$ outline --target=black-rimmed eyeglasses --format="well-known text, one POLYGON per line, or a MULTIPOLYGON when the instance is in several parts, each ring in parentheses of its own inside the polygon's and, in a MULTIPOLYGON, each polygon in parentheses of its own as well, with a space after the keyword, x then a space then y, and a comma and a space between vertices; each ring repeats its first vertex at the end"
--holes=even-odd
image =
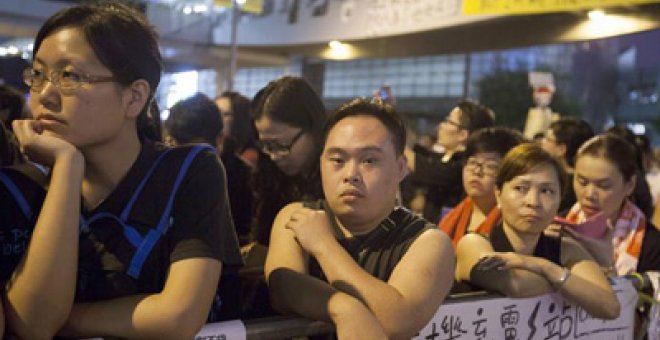
POLYGON ((258 144, 259 147, 262 152, 272 157, 283 157, 288 156, 291 152, 291 150, 300 137, 305 134, 306 130, 300 130, 291 140, 289 143, 285 144, 275 141, 269 140, 263 141, 259 141, 258 144))

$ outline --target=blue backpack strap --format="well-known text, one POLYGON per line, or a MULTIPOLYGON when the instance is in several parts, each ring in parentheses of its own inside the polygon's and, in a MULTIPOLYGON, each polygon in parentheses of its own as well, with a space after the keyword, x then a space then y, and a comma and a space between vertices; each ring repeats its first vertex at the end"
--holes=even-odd
POLYGON ((174 199, 180 185, 194 159, 198 153, 205 149, 215 150, 207 145, 195 145, 189 152, 180 168, 175 181, 166 206, 161 215, 160 219, 156 228, 149 231, 147 235, 143 238, 141 243, 134 254, 127 272, 128 275, 136 279, 139 277, 143 265, 154 246, 160 237, 167 232, 171 224, 171 211, 173 207, 174 199))
POLYGON ((26 218, 30 221, 32 221, 33 217, 32 209, 31 208, 22 192, 6 174, 0 171, 0 182, 2 182, 9 191, 14 198, 16 202, 26 218))
POLYGON ((166 154, 167 154, 173 149, 167 149, 166 151, 162 152, 154 162, 148 171, 142 179, 131 198, 122 211, 120 215, 120 219, 124 221, 128 219, 129 214, 135 202, 139 196, 147 182, 166 154))

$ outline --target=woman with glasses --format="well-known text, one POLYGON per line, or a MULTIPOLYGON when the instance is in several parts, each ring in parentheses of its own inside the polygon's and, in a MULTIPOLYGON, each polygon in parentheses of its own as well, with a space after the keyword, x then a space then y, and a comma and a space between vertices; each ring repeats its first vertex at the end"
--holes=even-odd
POLYGON ((206 319, 215 293, 222 264, 241 263, 226 197, 224 172, 213 150, 201 147, 168 148, 151 142, 143 135, 148 113, 161 73, 161 61, 155 33, 140 13, 125 5, 108 2, 95 5, 81 5, 62 10, 48 19, 36 35, 32 65, 23 75, 30 90, 29 104, 34 119, 15 121, 13 126, 22 149, 30 160, 50 167, 49 177, 42 184, 21 173, 10 169, 0 172, 0 184, 2 247, 13 249, 11 254, 3 253, 1 279, 6 285, 5 313, 9 334, 28 339, 50 339, 56 334, 68 337, 82 338, 98 336, 124 338, 193 338, 206 319))
POLYGON ((502 158, 510 149, 523 142, 524 138, 520 132, 507 128, 496 127, 478 130, 468 139, 465 152, 466 161, 463 167, 462 181, 467 197, 440 221, 439 227, 451 237, 455 246, 466 233, 477 233, 488 235, 493 227, 501 221, 501 214, 496 207, 495 186, 495 180, 502 158))
POLYGON ((319 173, 319 158, 322 147, 321 134, 327 115, 321 100, 305 79, 287 76, 271 82, 257 94, 253 100, 252 108, 259 139, 258 144, 263 154, 259 159, 254 181, 255 187, 256 218, 253 233, 254 240, 261 245, 268 246, 271 226, 279 210, 290 202, 305 199, 317 199, 322 197, 319 173))
POLYGON ((440 154, 418 147, 406 152, 409 167, 412 172, 412 181, 416 189, 416 196, 413 200, 423 200, 423 216, 428 220, 434 223, 438 223, 442 216, 460 202, 463 195, 461 176, 461 170, 463 165, 465 144, 471 133, 479 129, 494 126, 494 115, 491 110, 474 102, 465 100, 458 103, 447 116, 438 126, 437 142, 443 147, 444 152, 440 154))
MULTIPOLYGON (((261 152, 253 178, 254 208, 251 235, 252 242, 243 248, 246 253, 246 265, 262 275, 266 254, 270 241, 270 234, 275 217, 282 208, 291 202, 303 200, 316 200, 323 197, 320 180, 319 161, 322 145, 322 134, 327 115, 322 101, 307 81, 298 77, 286 76, 270 82, 257 93, 253 99, 251 108, 258 134, 258 146, 261 152)), ((261 276, 255 280, 244 283, 247 296, 244 300, 244 306, 249 306, 243 317, 260 317, 277 313, 271 308, 267 287, 261 276)), ((246 268, 244 272, 251 272, 250 268, 246 268)))
POLYGON ((468 281, 474 285, 512 297, 530 297, 553 292, 559 293, 566 299, 580 306, 594 318, 611 319, 618 317, 620 306, 617 298, 599 266, 581 246, 571 238, 554 238, 543 235, 543 231, 553 220, 559 205, 565 179, 561 163, 536 144, 524 143, 510 150, 504 158, 495 181, 497 201, 502 215, 502 222, 494 227, 487 237, 476 233, 465 235, 457 244, 457 280, 468 281))

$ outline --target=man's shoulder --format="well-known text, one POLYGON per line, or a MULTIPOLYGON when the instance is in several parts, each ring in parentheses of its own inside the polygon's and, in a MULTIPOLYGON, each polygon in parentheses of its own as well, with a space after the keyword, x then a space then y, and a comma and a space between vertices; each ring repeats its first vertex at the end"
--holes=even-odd
POLYGON ((399 206, 394 209, 385 223, 391 223, 393 227, 401 232, 410 233, 420 233, 426 230, 433 229, 437 229, 436 226, 427 220, 404 207, 399 206))

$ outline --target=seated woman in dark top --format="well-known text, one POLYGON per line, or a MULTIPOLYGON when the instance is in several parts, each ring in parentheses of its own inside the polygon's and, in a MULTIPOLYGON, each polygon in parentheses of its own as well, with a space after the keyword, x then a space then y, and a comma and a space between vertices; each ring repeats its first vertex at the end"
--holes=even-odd
POLYGON ((484 289, 498 292, 513 297, 529 297, 557 291, 565 298, 581 306, 593 317, 611 319, 618 317, 620 308, 618 300, 606 278, 588 253, 571 238, 552 238, 544 235, 543 230, 552 222, 560 202, 564 179, 561 164, 536 144, 526 143, 513 148, 505 157, 496 180, 496 195, 504 223, 495 227, 487 238, 479 234, 470 234, 463 237, 457 247, 457 279, 467 281, 484 289))

